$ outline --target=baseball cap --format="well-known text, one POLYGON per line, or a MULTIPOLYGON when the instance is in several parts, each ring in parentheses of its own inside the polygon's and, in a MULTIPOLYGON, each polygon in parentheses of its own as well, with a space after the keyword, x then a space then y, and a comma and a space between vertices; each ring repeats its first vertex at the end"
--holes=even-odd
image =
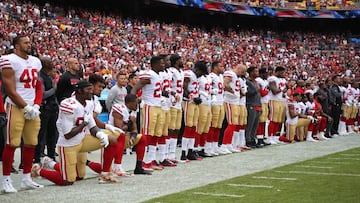
POLYGON ((92 86, 93 85, 89 82, 85 80, 81 80, 75 84, 75 89, 82 89, 86 87, 92 86))

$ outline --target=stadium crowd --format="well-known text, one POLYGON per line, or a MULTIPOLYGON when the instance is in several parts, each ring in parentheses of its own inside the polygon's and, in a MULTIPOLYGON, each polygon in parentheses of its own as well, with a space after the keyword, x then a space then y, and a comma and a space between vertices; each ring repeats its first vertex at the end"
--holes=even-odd
MULTIPOLYGON (((17 192, 11 182, 10 174, 15 150, 20 144, 23 136, 23 154, 22 159, 24 176, 21 187, 32 189, 41 188, 31 177, 41 176, 59 185, 69 185, 85 176, 85 165, 99 173, 99 183, 118 182, 112 173, 121 176, 130 175, 121 168, 122 155, 125 148, 136 146, 137 159, 134 174, 151 174, 151 170, 160 170, 165 167, 222 154, 234 153, 266 146, 305 140, 315 142, 357 131, 359 91, 359 50, 349 43, 344 34, 327 34, 296 32, 278 33, 270 31, 243 30, 226 32, 215 29, 209 31, 180 24, 168 24, 155 21, 146 22, 135 19, 123 19, 118 16, 103 16, 97 13, 80 10, 66 10, 48 4, 43 7, 28 3, 24 4, 14 1, 0 2, 0 21, 2 37, 0 66, 2 74, 2 83, 7 94, 6 103, 8 125, 2 159, 5 192, 17 192), (107 80, 106 88, 111 89, 105 106, 109 112, 109 122, 105 123, 96 116, 103 111, 98 99, 107 80), (105 147, 101 164, 87 160, 86 153, 105 147), (184 116, 184 131, 181 137, 182 157, 175 157, 176 144, 180 130, 182 116, 184 116), (59 163, 55 162, 55 143, 58 145, 59 163), (56 124, 57 131, 49 134, 48 130, 55 129, 46 125, 56 124), (220 136, 223 120, 227 122, 224 133, 220 136), (49 157, 42 158, 46 144, 49 157), (29 63, 33 66, 30 72, 27 68, 29 63), (140 125, 137 124, 136 117, 140 117, 140 125), (41 56, 40 60, 29 55, 41 56), (269 129, 265 135, 266 122, 269 129), (141 134, 137 133, 141 126, 141 134)), ((0 109, 4 118, 5 109, 0 109)))

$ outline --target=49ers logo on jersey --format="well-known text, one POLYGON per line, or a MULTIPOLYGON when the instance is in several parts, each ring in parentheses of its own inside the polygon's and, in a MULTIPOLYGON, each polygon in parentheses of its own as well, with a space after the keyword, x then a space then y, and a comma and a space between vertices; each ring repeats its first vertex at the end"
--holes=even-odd
POLYGON ((23 83, 24 83, 24 88, 35 88, 38 77, 37 70, 38 69, 32 68, 28 69, 24 69, 24 70, 19 79, 20 82, 23 83))

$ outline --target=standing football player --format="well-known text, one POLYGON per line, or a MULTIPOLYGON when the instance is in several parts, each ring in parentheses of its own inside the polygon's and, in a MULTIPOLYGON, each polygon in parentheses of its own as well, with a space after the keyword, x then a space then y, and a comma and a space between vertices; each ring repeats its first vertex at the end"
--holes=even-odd
POLYGON ((3 188, 6 193, 18 192, 12 185, 10 176, 15 149, 20 145, 22 137, 24 141, 22 161, 23 165, 23 177, 21 183, 21 188, 28 189, 36 189, 44 187, 31 179, 31 169, 35 150, 38 140, 38 134, 40 127, 40 105, 42 101, 42 85, 38 78, 38 74, 42 67, 40 61, 37 57, 31 56, 31 42, 29 37, 24 35, 19 35, 12 40, 15 49, 13 54, 5 55, 0 58, 0 69, 2 72, 2 81, 6 92, 8 96, 6 99, 6 104, 8 120, 7 127, 7 136, 6 145, 4 149, 2 157, 3 163, 3 188))

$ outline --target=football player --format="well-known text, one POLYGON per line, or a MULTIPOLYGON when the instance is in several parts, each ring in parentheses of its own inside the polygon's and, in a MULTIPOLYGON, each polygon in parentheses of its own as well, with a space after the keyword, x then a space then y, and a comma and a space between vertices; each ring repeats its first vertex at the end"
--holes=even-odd
POLYGON ((207 141, 210 145, 210 154, 224 154, 228 153, 218 146, 219 142, 220 132, 225 115, 224 102, 224 80, 223 75, 224 69, 219 61, 214 61, 212 64, 212 71, 210 74, 212 81, 212 91, 211 108, 212 118, 211 125, 208 136, 207 141))
POLYGON ((234 133, 237 129, 240 123, 239 121, 240 113, 240 109, 241 85, 239 77, 242 67, 243 66, 239 64, 234 67, 230 70, 224 72, 224 91, 225 89, 224 97, 224 101, 225 111, 226 117, 228 124, 224 132, 224 136, 222 145, 222 149, 228 153, 236 152, 240 152, 240 150, 233 147, 232 142, 234 133))
POLYGON ((165 65, 165 70, 160 72, 160 76, 162 81, 162 90, 163 94, 162 99, 162 103, 161 107, 164 115, 164 118, 165 122, 164 122, 162 135, 163 136, 159 137, 158 143, 159 153, 159 161, 161 165, 171 167, 176 166, 176 164, 171 161, 172 160, 167 159, 168 149, 169 149, 170 139, 168 135, 169 125, 170 117, 170 108, 172 105, 172 99, 174 102, 174 93, 173 95, 171 90, 172 80, 172 73, 167 69, 171 66, 170 55, 161 55, 164 59, 165 65))
POLYGON ((239 116, 239 125, 236 126, 235 129, 232 143, 234 148, 241 151, 242 150, 251 150, 251 148, 246 145, 245 135, 245 131, 247 123, 247 119, 248 115, 247 116, 246 101, 247 86, 246 81, 247 68, 245 65, 241 64, 239 67, 239 74, 240 90, 239 111, 240 109, 239 116))
MULTIPOLYGON (((86 152, 94 151, 103 147, 107 147, 110 143, 112 145, 117 143, 117 138, 120 134, 119 132, 113 133, 108 130, 100 131, 96 124, 93 115, 94 108, 92 100, 93 85, 85 80, 81 80, 76 85, 75 96, 69 98, 62 101, 60 105, 59 117, 57 121, 57 126, 59 133, 58 148, 60 159, 60 163, 56 170, 48 170, 44 168, 40 168, 40 165, 34 164, 31 173, 33 177, 40 176, 45 178, 53 182, 58 185, 72 185, 77 178, 80 179, 84 178, 86 163, 86 152)), ((112 177, 110 173, 102 173, 99 181, 103 180, 107 182, 118 182, 118 180, 112 177)))
POLYGON ((170 109, 170 120, 173 121, 169 123, 169 148, 168 159, 175 163, 184 162, 179 159, 176 159, 175 155, 178 136, 181 127, 182 115, 182 107, 181 103, 183 99, 183 89, 184 75, 182 70, 183 64, 182 58, 179 55, 175 54, 170 56, 171 67, 168 69, 172 76, 171 90, 173 97, 172 105, 170 109))
POLYGON ((268 110, 268 102, 269 98, 268 93, 269 95, 268 84, 268 80, 267 82, 268 74, 266 68, 262 68, 258 71, 260 76, 256 78, 256 81, 259 86, 260 95, 261 95, 262 112, 259 119, 259 123, 256 134, 258 142, 258 144, 262 145, 264 146, 269 144, 264 142, 265 130, 265 122, 267 121, 269 108, 268 110))
POLYGON ((198 105, 202 103, 202 101, 199 95, 199 78, 203 75, 207 74, 207 66, 202 64, 204 63, 199 61, 195 63, 194 69, 194 73, 192 70, 188 69, 184 71, 184 84, 183 88, 184 92, 184 118, 185 126, 182 141, 182 149, 181 160, 188 162, 188 160, 203 160, 199 155, 195 153, 194 149, 195 141, 195 135, 196 127, 198 123, 199 111, 199 107, 198 105), (188 152, 186 156, 186 151, 188 152))
MULTIPOLYGON (((205 146, 211 122, 211 86, 212 82, 211 78, 207 73, 206 75, 202 75, 199 79, 199 92, 200 98, 202 102, 199 106, 199 116, 197 128, 195 134, 195 147, 197 147, 197 150, 196 150, 201 157, 212 157, 213 155, 211 152, 209 143, 205 146)), ((205 61, 201 61, 200 65, 207 69, 207 65, 205 61)))
POLYGON ((38 73, 42 67, 40 61, 37 57, 31 56, 31 42, 29 37, 24 35, 19 35, 13 39, 14 53, 0 57, 0 69, 2 72, 2 81, 5 89, 8 96, 5 101, 6 105, 8 123, 7 124, 7 134, 6 145, 2 154, 3 172, 3 188, 6 193, 18 192, 13 186, 10 176, 15 149, 20 145, 22 139, 24 140, 22 161, 23 165, 23 177, 21 181, 21 188, 28 189, 33 189, 42 188, 43 186, 35 182, 31 178, 31 169, 35 151, 35 147, 38 142, 38 134, 40 127, 40 105, 42 102, 42 85, 38 77, 38 73))
POLYGON ((148 169, 150 167, 154 169, 159 170, 163 169, 163 166, 159 165, 156 161, 156 151, 158 142, 158 138, 162 136, 163 131, 164 119, 164 115, 161 109, 163 92, 162 91, 162 81, 159 73, 164 70, 165 65, 163 57, 159 56, 153 56, 150 61, 151 69, 140 73, 139 79, 139 83, 131 90, 131 94, 136 95, 137 91, 142 88, 142 100, 144 104, 143 109, 143 127, 142 131, 145 137, 147 135, 148 147, 148 152, 146 156, 145 164, 148 169))
POLYGON ((286 102, 286 96, 287 90, 286 83, 286 79, 284 78, 285 68, 281 66, 276 67, 274 75, 269 77, 268 80, 270 92, 269 93, 269 105, 270 111, 269 118, 270 122, 268 128, 268 135, 269 143, 274 144, 279 144, 280 142, 276 135, 281 129, 281 127, 285 120, 286 102))
MULTIPOLYGON (((132 112, 136 112, 137 108, 137 99, 135 95, 129 94, 125 98, 125 104, 118 103, 113 105, 112 109, 109 115, 109 124, 116 126, 123 130, 123 131, 118 138, 121 142, 118 141, 117 145, 114 145, 117 155, 114 161, 114 173, 120 176, 131 176, 121 166, 123 155, 124 148, 128 148, 136 146, 136 151, 137 159, 134 174, 146 174, 151 175, 150 170, 143 170, 142 164, 145 152, 146 142, 146 137, 141 135, 137 133, 136 116, 132 115, 132 112)), ((89 162, 88 165, 91 169, 98 173, 100 173, 102 165, 99 163, 93 162, 89 162)), ((104 154, 103 161, 104 162, 106 161, 111 163, 114 157, 106 156, 104 154)), ((104 151, 108 148, 112 147, 110 146, 104 149, 104 151)))

